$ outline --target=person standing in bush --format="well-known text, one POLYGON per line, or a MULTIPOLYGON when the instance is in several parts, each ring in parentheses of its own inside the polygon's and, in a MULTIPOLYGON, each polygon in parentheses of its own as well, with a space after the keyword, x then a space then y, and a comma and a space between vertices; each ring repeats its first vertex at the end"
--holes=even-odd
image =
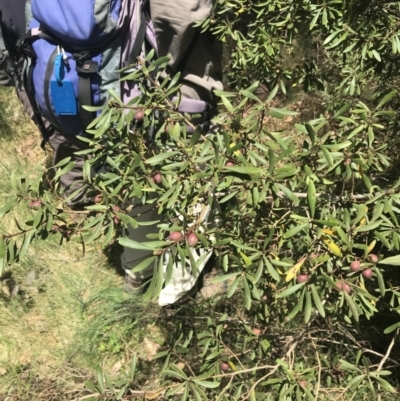
MULTIPOLYGON (((181 72, 181 104, 183 111, 202 115, 201 119, 195 122, 202 124, 204 132, 208 128, 211 111, 215 106, 216 100, 213 94, 213 89, 222 89, 222 46, 210 33, 201 33, 194 27, 194 23, 208 16, 212 8, 212 0, 180 0, 168 4, 160 0, 149 0, 151 20, 153 24, 159 56, 171 55, 169 69, 172 75, 181 72)), ((75 163, 74 169, 60 178, 60 186, 65 196, 69 196, 76 188, 73 184, 82 180, 84 158, 73 154, 83 146, 45 118, 38 115, 36 107, 32 107, 32 103, 23 84, 18 67, 19 56, 15 50, 17 41, 24 33, 26 24, 24 11, 25 1, 21 0, 11 6, 6 0, 0 0, 0 9, 2 13, 2 30, 9 56, 5 58, 1 69, 7 86, 14 80, 18 94, 27 112, 38 126, 44 137, 44 141, 48 141, 55 152, 54 163, 70 156, 75 163)), ((175 265, 171 282, 161 291, 159 305, 173 304, 195 286, 196 280, 191 274, 190 266, 175 265)), ((125 247, 121 259, 122 266, 126 273, 126 290, 137 290, 151 275, 153 270, 148 268, 138 273, 131 273, 132 269, 148 256, 147 251, 138 251, 125 247)), ((143 226, 138 229, 129 228, 129 238, 139 241, 146 241, 146 235, 157 230, 155 226, 143 226)), ((70 206, 81 207, 94 201, 93 197, 83 190, 70 201, 70 206)), ((199 250, 200 254, 208 253, 198 271, 202 270, 211 254, 210 250, 199 250)), ((139 213, 148 221, 156 220, 151 213, 139 213)), ((68 3, 64 2, 61 8, 68 7, 68 3)), ((194 250, 194 258, 200 258, 194 250)), ((36 7, 41 7, 40 2, 36 2, 36 7)))

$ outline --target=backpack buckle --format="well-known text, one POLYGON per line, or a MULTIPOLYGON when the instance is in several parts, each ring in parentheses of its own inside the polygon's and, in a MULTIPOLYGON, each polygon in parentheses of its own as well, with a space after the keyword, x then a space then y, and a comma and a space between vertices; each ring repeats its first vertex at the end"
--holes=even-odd
POLYGON ((98 73, 99 69, 98 62, 91 60, 85 60, 82 62, 78 62, 78 60, 76 66, 76 70, 78 73, 85 74, 89 74, 98 73))
POLYGON ((0 48, 0 64, 3 64, 9 56, 9 52, 6 49, 0 48))
POLYGON ((23 49, 23 51, 27 57, 28 57, 32 59, 36 59, 36 54, 32 46, 30 45, 26 45, 23 49))

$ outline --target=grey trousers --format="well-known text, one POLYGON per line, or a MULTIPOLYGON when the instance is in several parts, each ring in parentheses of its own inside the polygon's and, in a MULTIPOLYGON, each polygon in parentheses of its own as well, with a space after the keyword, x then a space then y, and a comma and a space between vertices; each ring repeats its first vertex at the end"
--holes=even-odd
MULTIPOLYGON (((183 96, 192 99, 205 101, 211 104, 215 103, 213 90, 222 88, 222 44, 208 33, 196 34, 197 30, 193 27, 194 23, 203 19, 208 16, 212 8, 212 0, 176 0, 170 3, 163 0, 150 0, 150 11, 156 34, 159 56, 171 55, 170 67, 173 73, 181 69, 183 80, 181 90, 183 96)), ((151 252, 134 250, 129 248, 125 248, 121 259, 122 267, 128 272, 147 257, 151 256, 151 252)), ((145 235, 158 232, 156 225, 140 227, 136 229, 129 228, 129 238, 139 242, 148 240, 145 235)), ((137 205, 134 209, 134 214, 140 214, 145 222, 160 219, 155 210, 149 211, 149 207, 137 205)), ((139 280, 152 275, 153 266, 150 266, 141 272, 131 273, 131 276, 139 280)))
POLYGON ((174 73, 181 69, 183 81, 181 90, 183 96, 191 99, 202 100, 212 104, 214 103, 213 89, 222 89, 222 44, 209 33, 197 34, 193 24, 203 19, 209 15, 212 9, 212 0, 177 0, 170 2, 163 0, 150 0, 151 17, 154 25, 159 52, 159 56, 171 55, 170 67, 174 73))

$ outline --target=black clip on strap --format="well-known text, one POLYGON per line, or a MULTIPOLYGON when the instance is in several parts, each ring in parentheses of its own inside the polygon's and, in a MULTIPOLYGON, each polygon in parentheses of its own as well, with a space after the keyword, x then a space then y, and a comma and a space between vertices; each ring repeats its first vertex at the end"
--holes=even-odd
POLYGON ((97 74, 99 70, 98 62, 91 60, 84 60, 82 55, 78 54, 73 56, 76 60, 76 70, 78 74, 79 78, 79 90, 78 97, 80 108, 80 114, 82 119, 84 130, 90 124, 94 117, 92 112, 84 109, 83 106, 89 106, 93 105, 92 97, 91 84, 91 74, 97 74))

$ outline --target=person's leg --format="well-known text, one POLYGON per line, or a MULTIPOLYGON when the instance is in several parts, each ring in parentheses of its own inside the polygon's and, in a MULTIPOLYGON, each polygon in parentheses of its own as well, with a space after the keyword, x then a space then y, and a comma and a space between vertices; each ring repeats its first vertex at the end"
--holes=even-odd
MULTIPOLYGON (((190 260, 188 256, 183 264, 179 261, 172 265, 173 272, 169 281, 162 290, 159 296, 158 302, 160 306, 164 306, 176 303, 186 294, 195 287, 199 276, 202 272, 206 264, 212 255, 212 249, 207 249, 200 247, 188 249, 197 265, 198 275, 194 276, 191 271, 190 260)), ((121 258, 121 265, 126 274, 125 283, 125 291, 130 292, 138 290, 146 280, 150 278, 153 274, 154 268, 154 262, 139 271, 131 271, 142 262, 153 255, 153 251, 137 250, 125 246, 121 258)), ((151 205, 143 205, 137 204, 132 210, 131 215, 136 221, 141 222, 156 221, 157 223, 150 225, 140 226, 137 228, 129 227, 127 238, 137 242, 149 241, 146 235, 158 233, 157 225, 160 218, 156 209, 151 205)), ((210 223, 210 207, 199 203, 190 212, 197 221, 203 221, 205 224, 210 223)), ((164 268, 166 273, 170 255, 165 253, 164 268)))
POLYGON ((173 73, 181 70, 183 81, 181 91, 183 96, 190 99, 205 101, 210 104, 214 104, 214 96, 212 91, 216 89, 222 89, 222 44, 218 41, 208 32, 199 34, 197 29, 193 27, 194 23, 208 16, 212 8, 212 0, 177 0, 169 3, 162 0, 150 0, 151 17, 155 28, 159 56, 171 55, 170 67, 173 73))
MULTIPOLYGON (((64 198, 66 198, 76 192, 78 193, 73 198, 68 201, 69 207, 78 208, 88 205, 93 204, 96 193, 83 181, 83 169, 85 160, 84 156, 76 155, 75 152, 85 149, 85 143, 80 143, 79 139, 75 138, 68 139, 68 135, 64 135, 54 129, 53 129, 48 139, 50 145, 54 151, 53 161, 53 165, 68 157, 75 163, 71 171, 62 175, 59 180, 59 187, 64 198)), ((96 174, 93 170, 91 174, 96 174)))
MULTIPOLYGON (((215 101, 213 93, 213 89, 222 89, 222 45, 208 33, 199 34, 192 24, 204 18, 211 12, 212 0, 179 0, 167 3, 163 0, 150 0, 151 16, 155 29, 159 56, 171 55, 170 65, 172 73, 181 71, 183 80, 181 90, 182 96, 190 101, 198 101, 200 109, 204 104, 214 105, 215 101)), ((173 274, 162 290, 159 297, 159 305, 163 306, 175 303, 180 299, 196 285, 197 277, 192 276, 189 257, 185 264, 179 262, 173 264, 173 274)), ((122 257, 122 266, 128 273, 148 255, 143 255, 137 251, 125 247, 122 257)), ((198 262, 198 272, 200 275, 212 253, 211 249, 197 249, 189 248, 194 260, 198 262)), ((144 227, 136 229, 129 229, 129 238, 139 241, 146 241, 144 227)), ((153 267, 149 266, 145 271, 141 272, 141 276, 130 274, 136 278, 143 279, 152 274, 153 267)), ((207 206, 199 204, 192 209, 191 213, 197 217, 207 206)), ((147 227, 148 232, 157 232, 156 226, 147 227)), ((149 220, 157 220, 157 215, 144 217, 149 220)), ((203 219, 206 225, 209 215, 209 209, 203 219)), ((168 263, 169 255, 165 254, 165 270, 168 263)), ((193 103, 189 103, 189 107, 193 107, 193 103)))
MULTIPOLYGON (((121 266, 124 270, 126 274, 126 282, 125 289, 128 293, 139 288, 146 280, 152 276, 154 268, 153 262, 143 269, 137 272, 133 272, 131 271, 146 259, 153 255, 153 251, 139 250, 133 249, 125 246, 121 258, 121 266)), ((153 205, 144 205, 136 204, 130 214, 138 223, 144 222, 155 221, 159 220, 159 215, 153 205)), ((157 224, 141 226, 134 228, 130 226, 128 228, 128 238, 134 241, 139 242, 149 241, 146 235, 158 233, 157 223, 157 224)))

